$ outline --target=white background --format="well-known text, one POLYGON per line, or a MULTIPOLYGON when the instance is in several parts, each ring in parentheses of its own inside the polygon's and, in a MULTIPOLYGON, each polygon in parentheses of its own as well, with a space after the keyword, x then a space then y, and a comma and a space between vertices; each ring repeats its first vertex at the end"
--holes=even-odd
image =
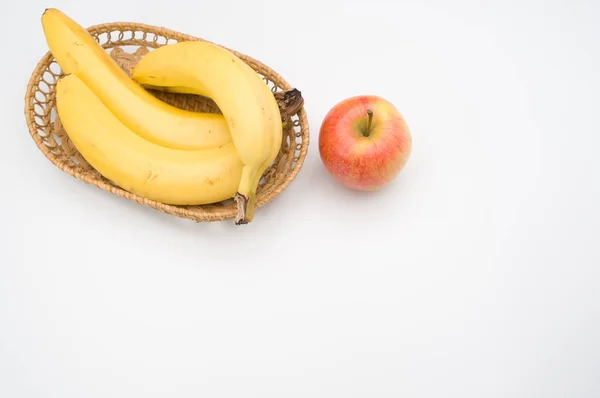
POLYGON ((594 398, 600 396, 600 78, 600 5, 594 1, 430 1, 309 2, 145 1, 32 1, 8 2, 2 10, 2 90, 0 106, 3 144, 0 159, 0 396, 8 398, 181 397, 524 397, 594 398), (112 21, 134 21, 169 27, 235 48, 267 63, 304 93, 312 140, 307 160, 297 179, 248 226, 236 227, 231 223, 197 224, 144 208, 77 181, 52 165, 35 146, 27 130, 23 116, 25 85, 37 61, 47 50, 39 19, 47 6, 58 7, 85 26, 112 21), (414 149, 408 165, 391 186, 375 194, 352 193, 336 184, 321 164, 317 149, 319 127, 327 111, 338 101, 358 93, 384 96, 398 106, 412 130, 414 149))

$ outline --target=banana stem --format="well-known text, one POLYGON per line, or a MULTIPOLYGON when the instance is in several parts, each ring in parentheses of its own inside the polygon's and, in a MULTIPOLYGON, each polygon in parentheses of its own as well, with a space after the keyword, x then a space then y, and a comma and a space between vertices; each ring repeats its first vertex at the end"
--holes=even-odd
POLYGON ((235 194, 234 199, 237 206, 237 214, 235 220, 236 225, 246 224, 253 220, 256 204, 257 202, 256 193, 261 174, 261 168, 254 167, 245 165, 243 169, 241 178, 237 193, 235 194))
POLYGON ((303 107, 304 101, 301 92, 297 89, 294 88, 286 91, 279 91, 274 93, 274 95, 279 107, 281 115, 283 121, 285 121, 289 118, 295 114, 303 107))
POLYGON ((246 219, 246 215, 247 203, 248 202, 247 198, 238 192, 238 193, 235 194, 234 199, 235 202, 237 207, 237 214, 235 220, 235 225, 239 225, 247 223, 246 219))

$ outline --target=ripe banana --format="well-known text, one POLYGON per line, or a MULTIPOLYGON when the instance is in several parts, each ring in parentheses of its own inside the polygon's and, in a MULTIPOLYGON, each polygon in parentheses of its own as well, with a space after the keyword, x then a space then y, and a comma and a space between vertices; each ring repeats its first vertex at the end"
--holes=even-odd
POLYGON ((169 204, 182 205, 196 205, 212 203, 232 198, 235 194, 240 182, 243 165, 232 143, 228 143, 212 149, 194 150, 183 150, 168 148, 149 142, 125 126, 82 81, 76 75, 69 75, 59 80, 56 87, 57 109, 63 125, 74 145, 81 154, 98 172, 119 186, 128 191, 149 199, 169 204))
MULTIPOLYGON (((271 151, 266 161, 261 166, 257 175, 257 179, 255 183, 257 186, 266 169, 270 166, 272 162, 277 156, 281 147, 282 135, 277 133, 276 129, 271 136, 272 142, 271 151)), ((204 96, 208 96, 208 93, 203 91, 203 87, 171 86, 159 86, 147 84, 143 84, 145 88, 183 94, 192 94, 204 96)), ((274 95, 267 85, 256 72, 255 75, 268 96, 275 99, 274 95)), ((250 220, 253 218, 255 206, 251 206, 247 210, 246 218, 250 220)), ((153 79, 139 74, 138 78, 143 81, 153 79)), ((164 76, 164 81, 168 81, 172 79, 168 76, 164 76)), ((152 70, 149 68, 144 68, 142 64, 143 70, 147 71, 152 70)), ((272 125, 277 128, 276 124, 272 125)))
POLYGON ((143 85, 165 88, 167 90, 188 90, 212 98, 223 114, 229 128, 233 143, 244 165, 239 187, 235 197, 238 207, 237 224, 246 223, 252 220, 256 203, 256 191, 263 172, 276 158, 282 139, 282 123, 280 111, 273 94, 268 90, 255 71, 237 56, 221 47, 205 41, 190 41, 164 46, 146 54, 134 68, 132 75, 133 79, 143 85))
POLYGON ((170 105, 158 99, 134 82, 84 28, 57 9, 47 9, 42 16, 42 23, 47 42, 51 52, 65 74, 73 74, 79 77, 126 126, 147 140, 168 147, 179 149, 199 149, 210 148, 231 142, 231 136, 225 120, 222 115, 186 111, 170 105))

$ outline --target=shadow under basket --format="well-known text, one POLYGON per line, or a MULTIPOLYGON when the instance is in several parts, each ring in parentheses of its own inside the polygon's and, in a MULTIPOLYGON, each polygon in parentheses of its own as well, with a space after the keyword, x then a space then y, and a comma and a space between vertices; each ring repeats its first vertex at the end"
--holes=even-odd
MULTIPOLYGON (((28 83, 25 101, 25 116, 30 133, 38 147, 51 162, 65 172, 89 184, 127 199, 172 215, 198 222, 236 219, 237 207, 233 200, 198 206, 174 206, 146 199, 121 188, 105 178, 86 162, 76 149, 61 125, 57 115, 55 103, 55 84, 63 74, 51 54, 47 53, 38 63, 28 83)), ((168 29, 135 23, 111 23, 89 27, 88 31, 123 69, 128 73, 147 52, 157 47, 182 41, 205 40, 168 29)), ((284 123, 282 146, 276 159, 263 175, 257 191, 257 209, 270 202, 285 189, 298 173, 306 156, 309 142, 309 128, 305 111, 303 106, 284 123)), ((211 99, 195 95, 168 93, 148 90, 154 95, 167 103, 189 111, 220 113, 219 109, 211 99)), ((279 74, 257 60, 226 47, 222 46, 235 54, 260 74, 274 93, 293 89, 279 74)))

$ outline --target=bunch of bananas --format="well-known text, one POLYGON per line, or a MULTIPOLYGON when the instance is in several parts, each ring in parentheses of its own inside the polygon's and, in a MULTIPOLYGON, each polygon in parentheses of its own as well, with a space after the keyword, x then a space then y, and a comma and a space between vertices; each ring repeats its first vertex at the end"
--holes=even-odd
POLYGON ((42 18, 44 33, 51 52, 65 75, 56 84, 56 103, 58 114, 68 135, 79 152, 102 175, 124 189, 146 198, 168 204, 181 205, 201 205, 235 198, 238 210, 236 225, 253 220, 258 183, 263 174, 277 156, 281 146, 284 122, 303 105, 298 90, 275 95, 255 71, 230 51, 206 41, 192 41, 166 45, 149 52, 135 67, 130 78, 86 30, 59 10, 47 8, 42 18), (215 114, 186 111, 167 104, 150 93, 147 88, 202 95, 213 99, 222 114, 215 114))

